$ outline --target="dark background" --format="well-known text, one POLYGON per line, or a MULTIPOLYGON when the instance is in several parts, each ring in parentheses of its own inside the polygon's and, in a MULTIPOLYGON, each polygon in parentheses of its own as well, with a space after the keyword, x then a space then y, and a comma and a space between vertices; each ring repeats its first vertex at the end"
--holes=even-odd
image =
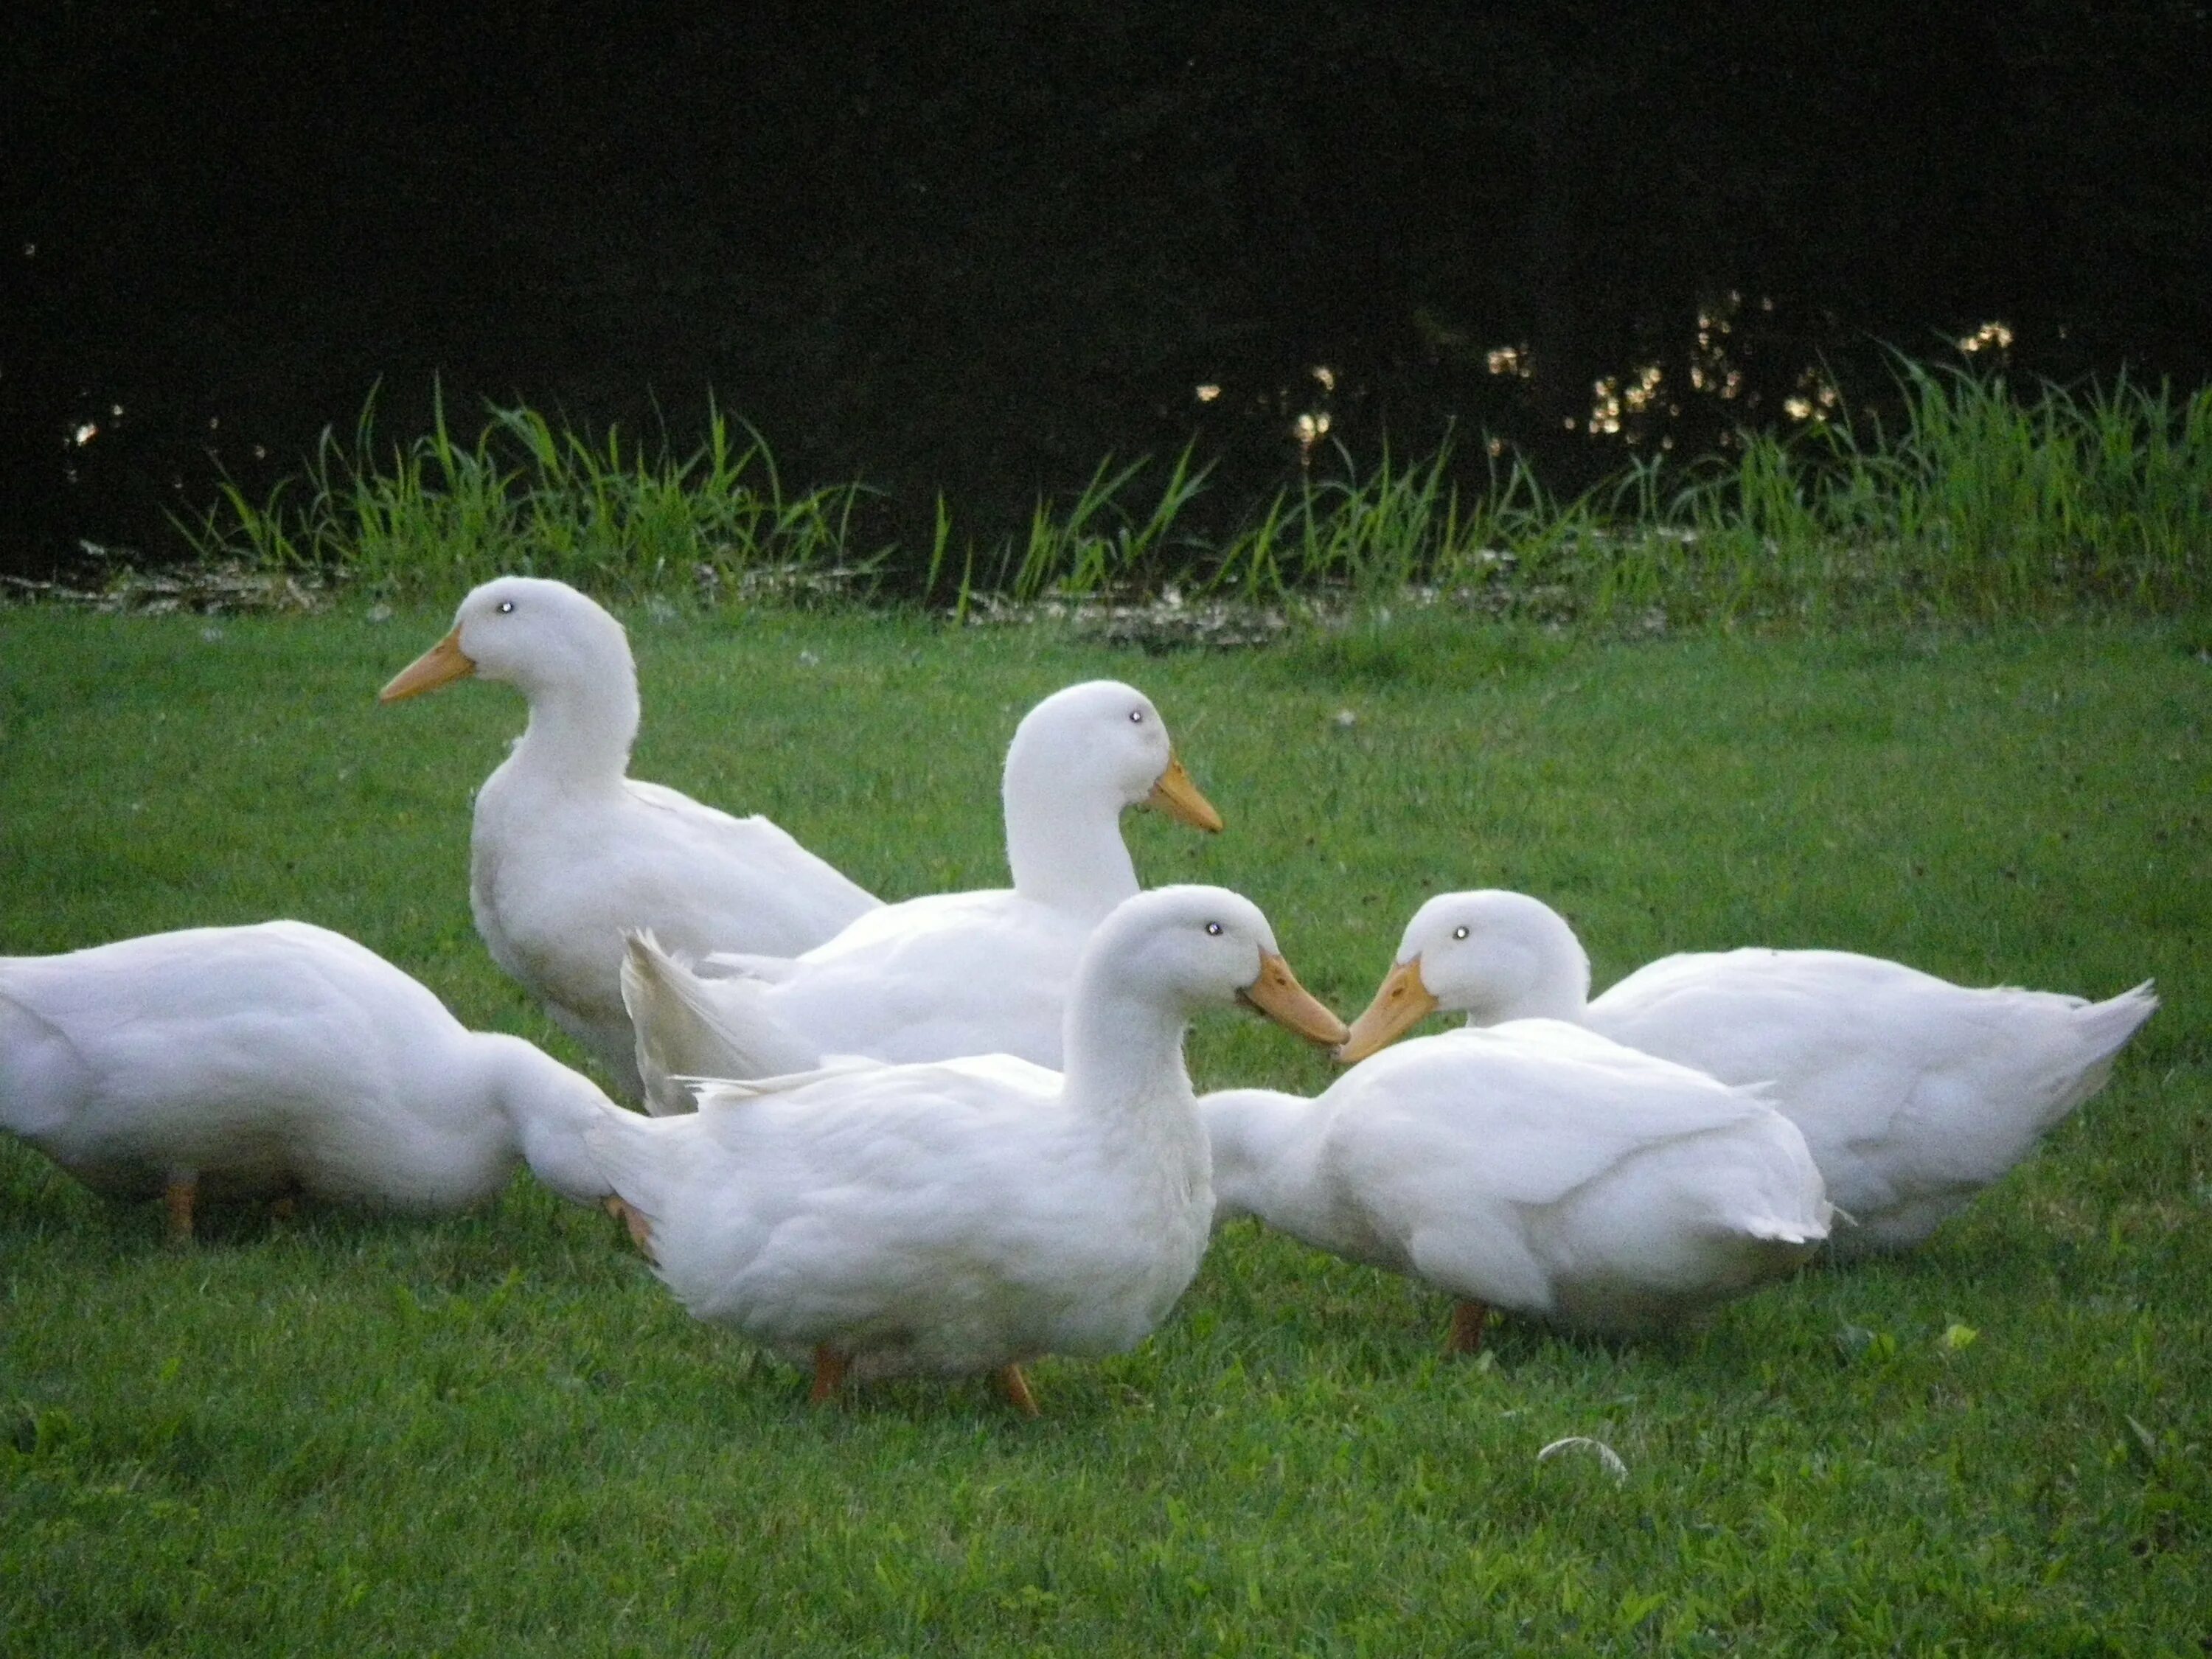
POLYGON ((348 432, 374 384, 388 441, 425 428, 434 376, 468 433, 489 397, 696 441, 708 393, 762 429, 793 485, 864 478, 884 489, 870 534, 923 543, 935 494, 979 537, 1021 520, 1038 491, 1079 486, 1103 456, 1171 455, 1194 436, 1225 515, 1297 472, 1294 416, 1320 410, 1356 457, 1429 449, 1455 424, 1473 465, 1490 433, 1524 447, 1561 489, 1619 465, 1629 441, 1694 452, 1741 420, 1788 425, 1781 404, 1820 363, 1867 407, 1889 384, 1881 343, 1934 357, 1984 321, 2008 324, 2013 376, 2212 379, 2212 27, 2196 4, 1705 4, 1178 3, 385 5, 317 0, 21 0, 1 21, 0 570, 52 570, 88 542, 174 556, 166 512, 204 507, 222 467, 255 493, 297 465, 325 422, 348 432), (1592 381, 1659 365, 1665 394, 1618 435, 1589 436, 1592 381), (1731 326, 1708 330, 1706 389, 1688 386, 1701 312, 1731 326), (1526 345, 1534 378, 1492 372, 1490 349, 1526 345))

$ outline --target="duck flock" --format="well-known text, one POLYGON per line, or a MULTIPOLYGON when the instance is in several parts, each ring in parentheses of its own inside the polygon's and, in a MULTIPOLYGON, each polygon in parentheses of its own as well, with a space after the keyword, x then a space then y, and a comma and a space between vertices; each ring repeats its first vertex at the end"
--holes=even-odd
POLYGON ((1142 803, 1207 832, 1222 822, 1177 758, 1158 708, 1128 684, 1089 681, 1048 696, 1019 723, 1003 772, 1010 888, 882 902, 763 817, 737 818, 626 774, 640 704, 625 633, 607 611, 562 583, 508 576, 472 591, 448 634, 383 689, 396 702, 471 676, 514 684, 529 702, 528 729, 475 799, 471 909, 491 957, 595 1056, 624 1101, 517 1036, 467 1031, 427 988, 353 939, 295 921, 159 933, 50 957, 0 957, 0 1124, 101 1193, 166 1201, 171 1235, 188 1241, 198 1203, 317 1196, 439 1213, 487 1200, 523 1164, 563 1199, 606 1207, 688 1310, 798 1364, 818 1401, 872 1376, 991 1374, 1017 1409, 1035 1412, 1024 1363, 1128 1350, 1167 1317, 1223 1222, 1248 1215, 1328 1252, 1411 1276, 1456 1298, 1450 1346, 1475 1348, 1492 1308, 1599 1334, 1650 1331, 1784 1276, 1822 1249, 1841 1257, 1915 1247, 2094 1092, 2157 1003, 2148 982, 2101 1002, 2038 991, 1965 988, 1893 963, 1840 951, 1751 949, 1665 957, 1591 1000, 1588 958, 1564 919, 1536 898, 1497 890, 1444 894, 1419 908, 1370 1005, 1349 1027, 1301 988, 1259 908, 1218 886, 1139 887, 1119 819, 1142 803), (1316 1099, 1255 1087, 1195 1095, 1182 1051, 1194 1012, 1235 1004, 1332 1049, 1348 1068, 1316 1099), (1463 1027, 1398 1041, 1436 1012, 1464 1015, 1463 1027))

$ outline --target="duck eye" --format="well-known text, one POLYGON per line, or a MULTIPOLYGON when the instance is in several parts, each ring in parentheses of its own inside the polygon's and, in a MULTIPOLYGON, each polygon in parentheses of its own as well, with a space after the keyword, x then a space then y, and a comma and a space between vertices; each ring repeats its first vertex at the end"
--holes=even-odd
POLYGON ((1132 709, 1128 717, 1132 723, 1138 724, 1142 724, 1145 719, 1144 711, 1140 709, 1132 709))
POLYGON ((1467 926, 1462 925, 1454 930, 1453 938, 1456 940, 1466 940, 1469 936, 1470 930, 1467 926))
POLYGON ((1209 921, 1206 926, 1205 930, 1210 936, 1220 936, 1224 931, 1221 924, 1217 921, 1209 921))
POLYGON ((512 600, 505 600, 499 603, 496 608, 498 614, 512 614, 515 609, 515 603, 512 600))

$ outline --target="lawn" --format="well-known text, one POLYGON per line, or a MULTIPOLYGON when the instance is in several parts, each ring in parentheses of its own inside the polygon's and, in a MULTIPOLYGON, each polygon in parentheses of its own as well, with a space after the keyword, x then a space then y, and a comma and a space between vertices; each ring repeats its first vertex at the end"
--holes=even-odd
MULTIPOLYGON (((1130 1356, 1034 1368, 1042 1419, 1016 1419, 981 1382, 884 1384, 814 1410, 796 1373, 687 1318, 599 1213, 562 1206, 524 1177, 483 1212, 430 1223, 311 1206, 292 1221, 217 1211, 190 1250, 164 1248, 157 1206, 111 1207, 12 1141, 0 1153, 0 1650, 9 1653, 2177 1653, 2212 1639, 2212 632, 2161 622, 1607 644, 1413 615, 1234 654, 1136 655, 1035 628, 954 631, 913 617, 658 608, 629 612, 646 705, 636 772, 779 823, 887 896, 1001 881, 996 769, 1021 711, 1060 684, 1112 674, 1149 691, 1229 829, 1212 840, 1143 816, 1128 830, 1147 879, 1222 881, 1261 903, 1304 982, 1347 1015, 1364 1002, 1419 900, 1448 886, 1516 885, 1552 901, 1583 933, 1601 985, 1665 951, 1750 943, 1856 947, 1954 977, 2107 995, 2155 975, 2165 1002, 2099 1098, 1916 1256, 1847 1271, 1820 1267, 1662 1340, 1610 1346, 1505 1321, 1477 1364, 1445 1360, 1443 1298, 1241 1225, 1224 1235, 1170 1323, 1130 1356)), ((470 1024, 517 1031, 582 1063, 477 943, 465 896, 469 794, 522 724, 519 698, 482 684, 380 708, 374 690, 445 628, 429 610, 289 619, 111 617, 0 608, 0 951, 46 952, 150 930, 291 915, 349 932, 425 980, 470 1024)), ((1223 1014, 1192 1035, 1197 1081, 1320 1088, 1328 1067, 1279 1031, 1223 1014)))

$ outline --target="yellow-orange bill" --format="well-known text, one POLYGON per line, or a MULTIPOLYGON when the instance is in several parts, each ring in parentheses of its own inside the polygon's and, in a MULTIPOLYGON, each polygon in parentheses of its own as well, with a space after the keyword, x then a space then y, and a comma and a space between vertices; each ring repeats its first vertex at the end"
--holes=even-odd
POLYGON ((1220 832, 1224 826, 1220 815, 1198 788, 1178 758, 1173 757, 1148 795, 1146 804, 1189 826, 1210 833, 1220 832))
POLYGON ((476 665, 459 647, 458 627, 394 677, 380 692, 379 702, 392 702, 416 696, 473 673, 476 665))
POLYGON ((1322 1046, 1334 1046, 1345 1041, 1348 1030, 1340 1018, 1300 986, 1285 959, 1279 955, 1263 955, 1259 977, 1239 994, 1242 1000, 1295 1033, 1322 1046))
POLYGON ((1395 966, 1382 983, 1369 1006, 1356 1019, 1335 1058, 1347 1065, 1365 1058, 1385 1047, 1440 1006, 1422 981, 1418 958, 1395 966))

